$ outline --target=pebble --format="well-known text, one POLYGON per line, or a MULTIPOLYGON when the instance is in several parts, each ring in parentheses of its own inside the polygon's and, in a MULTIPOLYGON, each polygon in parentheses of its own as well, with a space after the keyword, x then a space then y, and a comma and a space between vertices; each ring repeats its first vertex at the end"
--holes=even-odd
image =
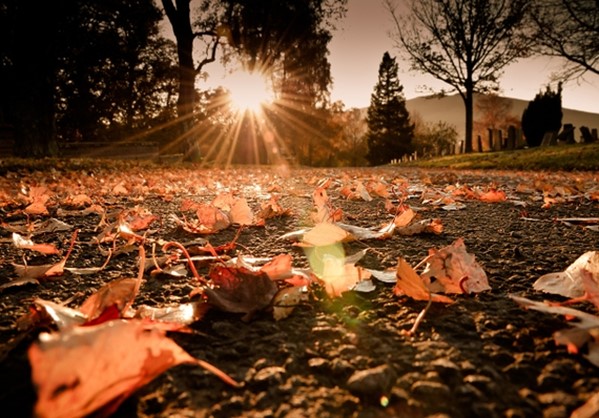
POLYGON ((331 372, 336 376, 341 376, 348 375, 354 372, 355 368, 348 361, 338 358, 334 358, 331 363, 331 372))
POLYGON ((252 382, 260 385, 264 384, 269 385, 280 385, 283 381, 283 377, 286 373, 286 371, 283 367, 273 366, 269 366, 271 367, 266 367, 256 372, 252 378, 252 382))
POLYGON ((330 362, 326 359, 319 357, 315 357, 317 358, 312 358, 308 361, 308 365, 310 369, 318 371, 323 372, 330 370, 330 362))
POLYGON ((395 381, 396 376, 394 370, 387 365, 383 365, 365 370, 360 370, 353 373, 346 383, 351 392, 357 395, 370 396, 379 396, 388 392, 395 381))
POLYGON ((431 364, 432 369, 437 372, 443 381, 453 386, 461 379, 461 372, 459 366, 453 362, 447 359, 436 359, 431 364))
POLYGON ((411 392, 416 398, 423 399, 442 402, 450 398, 451 392, 448 386, 440 382, 425 380, 423 381, 418 381, 413 384, 411 388, 411 392))
POLYGON ((487 391, 489 385, 492 384, 492 380, 487 376, 476 374, 472 374, 474 375, 469 375, 464 378, 464 382, 473 386, 479 390, 483 391, 487 391))

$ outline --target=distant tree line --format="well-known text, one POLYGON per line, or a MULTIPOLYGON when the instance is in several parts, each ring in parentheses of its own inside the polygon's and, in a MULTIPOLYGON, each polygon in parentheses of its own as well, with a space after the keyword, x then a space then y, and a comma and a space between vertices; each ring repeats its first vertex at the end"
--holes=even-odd
POLYGON ((334 116, 329 97, 331 78, 327 55, 333 22, 344 16, 347 0, 270 1, 254 2, 243 0, 160 0, 158 5, 152 0, 133 0, 125 2, 115 0, 33 1, 7 0, 0 5, 0 115, 0 124, 13 126, 16 154, 25 157, 57 156, 59 141, 82 141, 157 140, 172 151, 190 153, 202 134, 208 141, 215 138, 198 132, 197 125, 210 119, 205 108, 218 93, 198 90, 196 86, 207 73, 207 65, 217 60, 217 51, 224 62, 239 60, 246 69, 264 72, 275 81, 279 99, 276 107, 271 110, 275 125, 292 125, 287 131, 285 140, 289 149, 295 149, 296 157, 306 163, 323 164, 334 152, 333 138, 342 128, 334 123, 332 130, 320 125, 324 113, 330 120, 334 116), (175 33, 175 42, 164 39, 159 30, 164 13, 175 33), (314 127, 308 146, 304 147, 305 132, 299 132, 300 124, 314 127))
MULTIPOLYGON (((276 151, 303 165, 381 164, 415 151, 434 152, 426 143, 440 132, 453 133, 439 125, 426 135, 414 126, 414 119, 408 114, 393 58, 384 55, 365 125, 358 110, 346 111, 341 103, 330 103, 331 74, 327 54, 333 26, 345 13, 348 0, 266 0, 259 2, 247 0, 133 0, 125 2, 114 0, 31 1, 5 0, 0 6, 0 126, 13 127, 16 154, 25 157, 58 156, 58 143, 72 141, 157 141, 165 152, 183 153, 190 159, 204 157, 239 125, 254 136, 274 136, 279 145, 276 151), (244 120, 235 128, 226 105, 227 91, 197 89, 217 58, 225 63, 236 61, 247 70, 267 74, 275 89, 278 100, 266 110, 270 132, 263 132, 244 120), (175 42, 163 38, 159 29, 165 16, 175 35, 175 42)), ((409 0, 404 8, 391 0, 385 0, 398 29, 392 38, 411 63, 412 69, 430 74, 448 84, 463 97, 466 111, 464 151, 472 151, 474 92, 497 92, 501 69, 519 59, 533 54, 561 56, 570 62, 561 75, 563 81, 599 71, 599 5, 593 0, 409 0)), ((269 154, 266 138, 261 138, 261 149, 238 150, 237 156, 269 154)), ((531 120, 532 109, 524 119, 531 120)))
POLYGON ((158 30, 161 14, 151 0, 55 1, 57 2, 6 0, 0 10, 0 27, 5 41, 0 44, 1 122, 13 124, 16 154, 25 157, 57 156, 57 141, 71 141, 83 136, 88 140, 108 138, 115 140, 150 131, 172 117, 174 100, 176 96, 174 44, 161 37, 158 30))
MULTIPOLYGON (((465 109, 465 131, 464 152, 473 151, 474 111, 474 93, 496 93, 499 88, 498 80, 504 68, 520 59, 534 55, 558 56, 569 62, 560 75, 561 82, 590 73, 599 74, 599 3, 595 0, 410 0, 406 3, 395 0, 385 0, 386 6, 395 23, 395 32, 391 37, 410 63, 413 70, 428 74, 446 83, 463 98, 465 109)), ((530 144, 535 144, 537 140, 531 137, 530 144)), ((540 129, 552 130, 552 126, 540 129)))

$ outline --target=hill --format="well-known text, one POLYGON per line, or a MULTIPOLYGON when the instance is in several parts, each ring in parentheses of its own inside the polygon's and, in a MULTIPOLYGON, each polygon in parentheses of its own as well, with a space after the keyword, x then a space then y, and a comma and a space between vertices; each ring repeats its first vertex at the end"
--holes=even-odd
MULTIPOLYGON (((436 96, 420 97, 414 98, 406 101, 407 108, 411 115, 419 114, 424 122, 431 122, 444 121, 455 126, 460 139, 464 136, 465 126, 465 117, 463 100, 458 94, 441 97, 436 96)), ((576 129, 586 125, 589 129, 595 128, 599 128, 599 114, 563 108, 563 113, 562 124, 571 123, 576 129)), ((524 110, 528 104, 527 100, 518 99, 506 97, 500 97, 500 100, 505 100, 511 102, 511 113, 519 120, 524 110)), ((475 95, 475 109, 474 120, 477 120, 476 109, 476 104, 481 95, 475 95)), ((577 141, 579 138, 579 134, 577 129, 577 141)))

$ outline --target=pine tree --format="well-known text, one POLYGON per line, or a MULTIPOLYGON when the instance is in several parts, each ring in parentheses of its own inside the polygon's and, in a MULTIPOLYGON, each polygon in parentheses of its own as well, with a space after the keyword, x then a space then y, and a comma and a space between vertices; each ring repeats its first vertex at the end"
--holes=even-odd
POLYGON ((371 96, 371 101, 367 115, 368 130, 366 136, 369 150, 366 157, 371 165, 377 165, 389 163, 392 159, 398 159, 412 151, 412 140, 414 133, 414 125, 410 121, 409 113, 406 108, 405 98, 403 94, 403 87, 398 80, 398 64, 386 51, 379 67, 378 81, 371 96))
POLYGON ((531 147, 535 147, 541 145, 544 136, 546 132, 556 132, 560 130, 562 123, 562 106, 561 97, 562 87, 560 83, 556 92, 552 91, 548 85, 546 91, 538 93, 533 100, 529 102, 527 108, 523 111, 521 125, 527 144, 531 147))

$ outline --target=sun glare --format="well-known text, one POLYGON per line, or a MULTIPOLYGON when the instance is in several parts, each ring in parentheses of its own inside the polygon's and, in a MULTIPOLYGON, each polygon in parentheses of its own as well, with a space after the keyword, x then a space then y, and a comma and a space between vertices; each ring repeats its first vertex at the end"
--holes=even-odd
POLYGON ((233 106, 240 111, 246 111, 259 112, 262 106, 269 103, 273 100, 273 93, 266 79, 261 74, 239 71, 230 76, 227 83, 229 92, 233 106))

